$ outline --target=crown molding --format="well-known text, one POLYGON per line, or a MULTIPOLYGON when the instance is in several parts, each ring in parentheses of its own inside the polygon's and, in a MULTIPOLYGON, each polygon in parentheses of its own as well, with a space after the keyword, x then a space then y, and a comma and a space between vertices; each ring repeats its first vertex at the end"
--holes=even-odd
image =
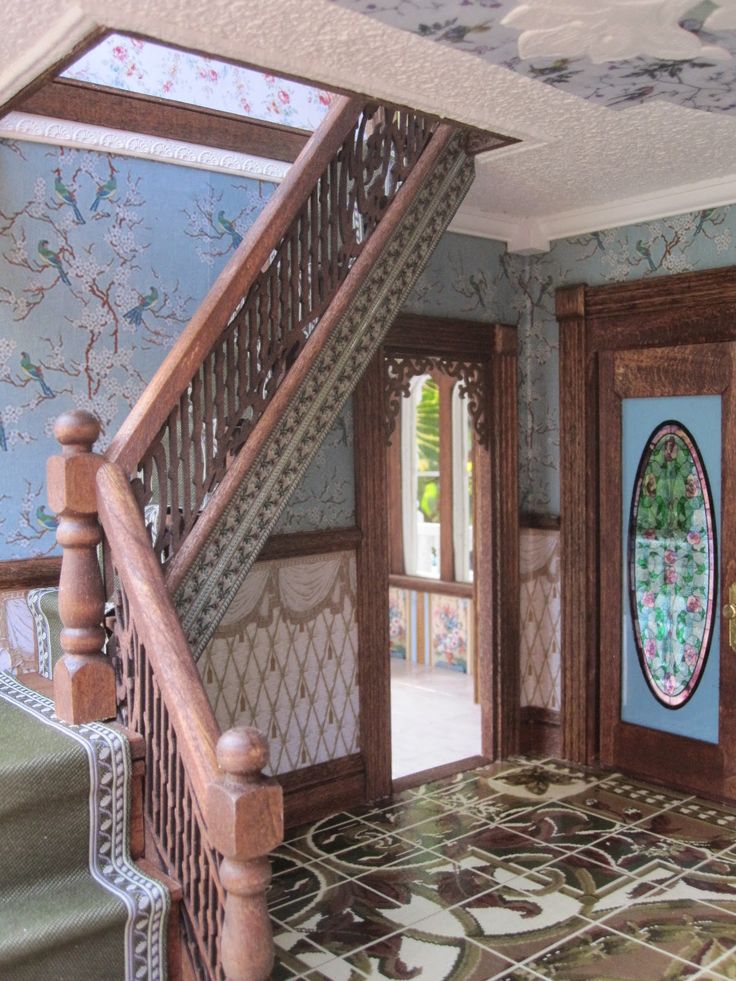
POLYGON ((492 214, 461 208, 450 226, 451 232, 506 242, 509 251, 530 254, 548 251, 551 241, 607 229, 627 226, 690 212, 730 205, 736 202, 736 175, 728 175, 718 179, 696 182, 647 194, 634 196, 600 205, 570 210, 544 216, 516 218, 512 215, 492 214))
POLYGON ((210 147, 63 120, 12 111, 0 120, 0 138, 71 147, 151 160, 193 168, 230 174, 277 183, 282 181, 290 168, 288 163, 210 147))

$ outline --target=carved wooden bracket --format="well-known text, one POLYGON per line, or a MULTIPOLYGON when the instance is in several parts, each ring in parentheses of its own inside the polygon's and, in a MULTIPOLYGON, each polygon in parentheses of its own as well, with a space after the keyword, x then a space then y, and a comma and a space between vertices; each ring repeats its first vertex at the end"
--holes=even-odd
POLYGON ((394 354, 387 350, 384 357, 385 369, 384 379, 386 416, 386 441, 390 445, 403 398, 409 396, 412 378, 438 370, 460 380, 459 395, 467 400, 472 422, 479 443, 485 447, 489 447, 490 435, 487 409, 489 396, 489 390, 486 365, 478 361, 452 359, 441 356, 394 354))

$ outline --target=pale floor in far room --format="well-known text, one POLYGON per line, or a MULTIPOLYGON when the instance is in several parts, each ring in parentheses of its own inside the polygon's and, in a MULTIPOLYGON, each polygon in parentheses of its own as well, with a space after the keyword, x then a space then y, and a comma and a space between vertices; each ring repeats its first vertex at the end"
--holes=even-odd
POLYGON ((416 665, 398 658, 391 658, 392 775, 394 779, 481 754, 481 723, 480 706, 473 703, 473 678, 459 671, 416 665))

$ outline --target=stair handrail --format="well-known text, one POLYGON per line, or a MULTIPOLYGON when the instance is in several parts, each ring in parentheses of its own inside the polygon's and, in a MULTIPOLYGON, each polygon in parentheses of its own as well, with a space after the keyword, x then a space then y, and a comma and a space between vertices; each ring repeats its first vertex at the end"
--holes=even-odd
POLYGON ((346 96, 337 96, 320 124, 310 137, 274 194, 254 222, 160 366, 112 440, 105 455, 107 459, 120 465, 125 472, 132 475, 149 446, 192 379, 193 373, 213 347, 237 304, 244 297, 308 197, 317 179, 327 166, 354 124, 365 102, 346 96))
POLYGON ((257 730, 242 725, 221 733, 172 603, 130 482, 118 464, 101 462, 96 477, 99 519, 107 539, 118 585, 114 643, 119 686, 124 690, 125 725, 146 735, 146 805, 149 830, 168 872, 182 884, 187 942, 212 978, 263 981, 272 974, 273 948, 265 895, 271 876, 267 855, 283 840, 283 804, 280 784, 260 774, 268 760, 268 744, 257 730), (129 661, 135 658, 139 661, 131 672, 129 661))
POLYGON ((430 141, 439 121, 419 112, 339 96, 252 227, 109 446, 106 458, 119 464, 136 485, 139 500, 146 511, 154 549, 163 565, 169 565, 205 510, 207 504, 306 348, 315 349, 314 337, 326 311, 372 238, 430 141))

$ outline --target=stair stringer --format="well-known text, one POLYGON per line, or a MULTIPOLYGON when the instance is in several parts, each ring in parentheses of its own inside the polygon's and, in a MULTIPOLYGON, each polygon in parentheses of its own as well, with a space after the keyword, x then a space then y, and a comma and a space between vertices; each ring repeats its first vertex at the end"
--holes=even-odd
POLYGON ((298 484, 336 418, 386 334, 471 185, 474 175, 473 159, 466 154, 460 132, 448 144, 345 313, 320 352, 299 391, 288 406, 174 594, 174 602, 195 661, 199 659, 298 484))

